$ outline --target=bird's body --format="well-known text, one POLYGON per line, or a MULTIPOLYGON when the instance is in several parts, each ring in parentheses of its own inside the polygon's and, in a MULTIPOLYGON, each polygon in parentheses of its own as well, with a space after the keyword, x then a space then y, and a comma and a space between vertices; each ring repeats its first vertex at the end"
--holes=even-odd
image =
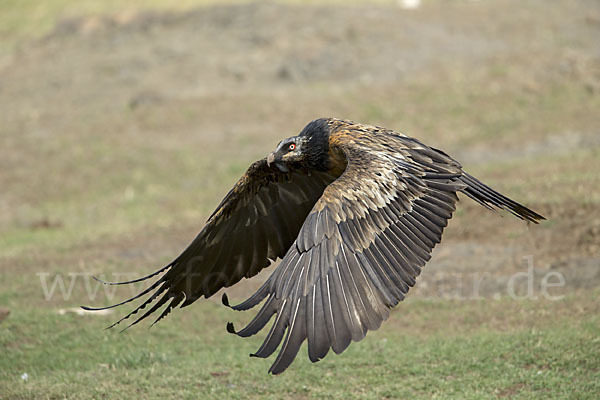
POLYGON ((522 219, 537 223, 543 217, 493 190, 465 172, 459 163, 444 153, 407 136, 388 129, 330 118, 311 121, 298 136, 283 140, 269 156, 252 164, 213 213, 202 230, 186 250, 170 264, 146 277, 120 284, 136 282, 164 273, 155 283, 135 297, 113 307, 152 293, 141 305, 117 323, 156 301, 134 324, 167 304, 157 320, 163 319, 175 305, 186 306, 203 296, 208 298, 220 289, 234 284, 244 277, 251 277, 279 257, 283 260, 262 287, 246 301, 232 308, 244 311, 266 300, 254 319, 243 329, 236 332, 230 323, 226 329, 243 337, 258 333, 274 315, 275 320, 261 347, 254 355, 267 358, 284 341, 270 372, 281 373, 293 361, 303 341, 307 339, 309 359, 319 361, 330 349, 339 354, 353 341, 361 340, 369 330, 377 329, 388 316, 389 310, 402 300, 429 258, 455 208, 460 191, 486 207, 504 209, 522 219))

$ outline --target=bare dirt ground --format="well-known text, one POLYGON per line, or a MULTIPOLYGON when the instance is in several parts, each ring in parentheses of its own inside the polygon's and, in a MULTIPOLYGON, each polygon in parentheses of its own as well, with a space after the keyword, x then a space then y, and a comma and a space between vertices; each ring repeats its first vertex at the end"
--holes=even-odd
MULTIPOLYGON (((323 115, 374 123, 402 131, 455 156, 470 172, 549 218, 541 226, 529 226, 508 216, 501 218, 464 199, 413 294, 420 296, 506 296, 509 279, 516 272, 528 272, 530 255, 536 294, 545 275, 551 271, 562 273, 566 284, 551 293, 559 295, 600 286, 600 9, 596 1, 463 2, 447 3, 432 1, 419 10, 407 11, 391 5, 309 6, 268 3, 208 7, 182 13, 124 12, 116 15, 84 17, 62 21, 52 33, 39 40, 23 42, 0 58, 0 224, 3 273, 30 275, 39 271, 146 272, 175 256, 201 227, 206 216, 251 161, 266 154, 282 138, 296 134, 308 121, 323 115)), ((38 286, 27 285, 25 277, 9 290, 30 293, 42 302, 38 286)), ((261 276, 234 289, 234 296, 242 296, 261 282, 261 276)))

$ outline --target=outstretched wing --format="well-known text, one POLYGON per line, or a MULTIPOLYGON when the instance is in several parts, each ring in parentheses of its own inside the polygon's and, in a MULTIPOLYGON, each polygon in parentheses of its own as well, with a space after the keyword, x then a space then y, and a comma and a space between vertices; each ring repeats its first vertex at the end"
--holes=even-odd
POLYGON ((143 303, 112 326, 143 309, 155 299, 160 298, 149 310, 129 326, 134 325, 156 311, 162 306, 169 303, 155 322, 167 315, 173 307, 179 304, 183 307, 190 304, 202 296, 209 297, 220 289, 234 284, 244 277, 251 277, 270 264, 271 260, 282 257, 296 238, 304 220, 327 186, 337 177, 328 173, 309 171, 299 167, 283 174, 276 166, 271 166, 263 159, 252 164, 213 213, 202 230, 189 246, 174 261, 146 277, 126 282, 119 282, 111 284, 130 284, 151 278, 167 271, 164 275, 146 289, 137 295, 120 303, 107 307, 96 308, 84 307, 93 310, 116 307, 146 295, 151 294, 143 303))
POLYGON ((275 314, 275 320, 261 347, 253 356, 269 357, 283 340, 283 344, 270 370, 274 374, 280 373, 291 364, 304 340, 308 341, 308 357, 314 362, 323 358, 331 348, 336 353, 343 352, 352 341, 360 341, 369 330, 377 329, 388 316, 388 310, 402 300, 430 257, 431 250, 440 240, 442 232, 453 212, 457 201, 456 192, 466 186, 458 179, 462 172, 459 164, 444 154, 402 135, 371 129, 367 132, 360 124, 330 137, 330 145, 344 153, 348 163, 345 172, 326 189, 307 217, 295 241, 274 273, 252 297, 233 308, 237 310, 248 309, 267 299, 253 321, 236 333, 231 323, 227 329, 241 336, 250 336, 261 330, 275 314))

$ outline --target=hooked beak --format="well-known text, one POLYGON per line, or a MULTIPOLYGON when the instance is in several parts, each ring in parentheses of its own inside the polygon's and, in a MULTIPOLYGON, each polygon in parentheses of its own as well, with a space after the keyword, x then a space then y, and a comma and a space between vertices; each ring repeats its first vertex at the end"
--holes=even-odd
POLYGON ((289 172, 289 169, 284 162, 281 162, 281 159, 276 159, 276 152, 273 152, 268 155, 266 160, 269 167, 273 164, 283 173, 285 173, 289 172))

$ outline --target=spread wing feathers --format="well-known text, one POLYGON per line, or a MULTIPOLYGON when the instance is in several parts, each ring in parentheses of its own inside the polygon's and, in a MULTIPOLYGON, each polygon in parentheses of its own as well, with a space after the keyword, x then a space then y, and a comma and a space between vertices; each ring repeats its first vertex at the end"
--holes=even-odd
POLYGON ((142 304, 111 326, 115 325, 141 310, 157 299, 156 303, 130 326, 135 324, 169 303, 155 322, 167 315, 176 305, 187 306, 202 296, 209 297, 221 288, 230 286, 245 277, 251 277, 270 264, 271 260, 283 257, 295 239, 306 217, 327 186, 337 177, 327 173, 310 171, 297 167, 292 172, 282 173, 274 166, 269 167, 263 158, 251 165, 213 213, 202 230, 189 246, 171 263, 150 275, 136 280, 110 284, 128 284, 148 279, 166 271, 159 279, 139 294, 120 303, 107 307, 95 308, 83 307, 94 310, 115 307, 132 301, 155 290, 142 304))
MULTIPOLYGON (((236 332, 232 324, 227 325, 229 331, 245 337, 259 332, 275 314, 275 319, 262 345, 253 356, 268 357, 284 342, 269 372, 276 374, 281 373, 291 364, 304 340, 308 340, 308 356, 313 363, 323 358, 330 349, 339 354, 353 341, 360 341, 369 330, 377 329, 388 316, 389 310, 402 300, 430 257, 431 250, 440 241, 442 232, 453 212, 457 201, 456 191, 466 187, 459 179, 461 172, 460 165, 445 155, 402 136, 388 137, 386 145, 395 144, 393 150, 380 148, 376 138, 355 137, 334 139, 347 158, 348 166, 341 177, 328 186, 306 219, 295 241, 274 273, 252 297, 233 308, 239 310, 248 309, 267 299, 255 318, 244 328, 236 332)), ((229 305, 225 294, 222 302, 229 305)))

